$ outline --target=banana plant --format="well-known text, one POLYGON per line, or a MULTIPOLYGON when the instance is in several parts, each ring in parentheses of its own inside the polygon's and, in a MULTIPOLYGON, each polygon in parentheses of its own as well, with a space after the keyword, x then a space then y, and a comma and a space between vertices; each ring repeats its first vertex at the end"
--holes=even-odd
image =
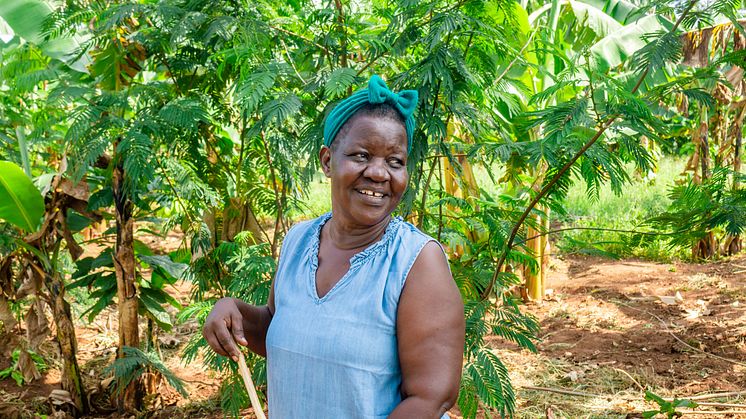
POLYGON ((743 124, 746 110, 742 97, 746 84, 743 77, 743 53, 745 41, 737 22, 733 22, 725 16, 719 16, 721 23, 690 31, 681 36, 683 54, 681 67, 670 83, 661 87, 668 95, 667 108, 678 112, 685 130, 678 135, 691 137, 691 151, 683 174, 686 184, 672 189, 673 202, 667 212, 648 221, 659 228, 670 228, 678 233, 671 238, 671 245, 690 246, 693 259, 708 259, 721 255, 734 255, 742 250, 742 229, 734 217, 733 211, 741 211, 742 177, 741 173, 743 124), (696 216, 690 213, 693 200, 700 200, 702 210, 696 216))
POLYGON ((45 22, 54 11, 49 1, 41 0, 5 0, 0 5, 0 21, 6 28, 3 36, 9 39, 6 43, 16 37, 26 42, 32 43, 39 47, 45 55, 63 64, 73 71, 84 73, 88 73, 87 66, 91 63, 89 55, 80 49, 85 42, 87 37, 83 32, 73 35, 57 36, 50 40, 49 34, 56 28, 46 27, 45 22))
MULTIPOLYGON (((32 303, 26 318, 31 350, 35 350, 48 333, 43 302, 51 308, 56 327, 56 338, 60 346, 62 358, 61 379, 63 389, 68 391, 80 415, 88 412, 88 405, 77 359, 75 331, 69 304, 65 299, 66 288, 60 265, 61 247, 63 243, 74 260, 83 252, 72 234, 88 224, 84 221, 99 218, 94 214, 86 212, 87 187, 74 184, 59 174, 53 177, 45 199, 27 175, 13 163, 0 161, 0 218, 16 226, 20 234, 14 240, 16 247, 12 253, 3 256, 0 265, 8 267, 1 272, 10 275, 15 269, 17 282, 5 277, 1 283, 12 285, 7 289, 0 290, 0 310, 5 310, 7 298, 19 299, 32 297, 32 303), (13 282, 21 284, 17 290, 13 282), (84 222, 73 222, 76 218, 84 222)), ((30 378, 35 375, 34 363, 28 361, 30 352, 22 351, 18 363, 30 369, 30 378)), ((0 318, 7 318, 7 313, 0 312, 0 318)))

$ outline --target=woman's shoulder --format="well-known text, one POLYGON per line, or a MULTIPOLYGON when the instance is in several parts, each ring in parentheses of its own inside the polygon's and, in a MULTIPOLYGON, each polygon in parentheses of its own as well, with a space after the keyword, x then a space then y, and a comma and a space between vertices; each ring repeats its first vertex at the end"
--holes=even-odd
POLYGON ((311 243, 314 237, 318 238, 319 229, 324 222, 331 215, 327 213, 318 217, 298 222, 291 226, 285 235, 282 245, 284 249, 295 246, 297 244, 307 244, 311 243))
POLYGON ((399 226, 398 231, 400 236, 407 240, 414 240, 426 242, 433 241, 437 241, 437 240, 421 230, 417 227, 409 222, 405 220, 400 217, 396 217, 399 219, 399 226))

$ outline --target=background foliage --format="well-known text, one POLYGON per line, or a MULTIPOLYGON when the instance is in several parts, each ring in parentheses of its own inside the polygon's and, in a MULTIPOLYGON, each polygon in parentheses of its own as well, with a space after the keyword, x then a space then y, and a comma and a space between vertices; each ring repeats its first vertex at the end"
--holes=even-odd
MULTIPOLYGON (((706 259, 739 252, 745 223, 746 196, 742 188, 743 36, 737 1, 657 1, 462 1, 256 2, 200 0, 80 1, 6 0, 0 8, 0 156, 3 160, 0 194, 3 207, 0 319, 8 330, 14 317, 51 310, 72 322, 63 290, 83 290, 92 303, 83 309, 88 322, 114 303, 120 314, 119 358, 109 370, 115 375, 121 410, 143 407, 134 390, 148 375, 161 374, 179 390, 184 390, 153 353, 157 331, 170 329, 174 321, 203 320, 215 299, 231 295, 259 305, 265 301, 284 233, 295 220, 309 217, 328 207, 318 203, 317 162, 323 118, 332 106, 375 74, 382 74, 393 88, 418 88, 420 99, 410 170, 411 184, 398 212, 447 246, 454 276, 465 301, 467 325, 466 359, 458 404, 465 417, 474 417, 479 409, 511 416, 516 401, 505 367, 484 341, 493 334, 533 351, 538 322, 520 310, 521 299, 540 298, 550 247, 547 234, 572 229, 623 230, 600 234, 566 234, 560 243, 564 250, 605 253, 666 253, 706 259), (689 157, 680 185, 673 188, 668 209, 658 204, 626 225, 590 224, 567 213, 579 200, 595 208, 604 193, 618 194, 653 180, 665 153, 689 157), (137 239, 142 234, 164 235, 172 230, 184 233, 183 246, 176 252, 161 256, 137 239), (97 255, 79 259, 81 232, 94 222, 103 224, 103 235, 90 241, 101 249, 97 255), (192 282, 191 302, 184 307, 169 294, 166 286, 182 279, 192 282), (139 343, 138 318, 145 318, 144 344, 139 343), (173 320, 167 306, 182 310, 173 320)), ((227 375, 221 390, 223 407, 234 414, 248 403, 233 364, 209 351, 201 352, 207 363, 227 375)), ((206 343, 196 335, 184 349, 185 362, 194 360, 206 343)), ((265 384, 262 360, 252 359, 255 382, 265 384)), ((67 365, 76 366, 74 345, 61 345, 67 365)), ((62 384, 73 393, 84 394, 79 378, 62 384)), ((89 409, 79 397, 78 410, 89 409)))

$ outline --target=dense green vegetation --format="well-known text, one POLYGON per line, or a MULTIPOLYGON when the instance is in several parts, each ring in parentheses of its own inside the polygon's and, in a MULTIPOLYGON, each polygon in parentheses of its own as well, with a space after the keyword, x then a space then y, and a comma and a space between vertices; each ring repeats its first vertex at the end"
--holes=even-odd
MULTIPOLYGON (((188 318, 203 320, 214 300, 227 295, 264 303, 283 236, 294 220, 315 216, 328 208, 323 181, 319 181, 317 161, 323 118, 332 106, 374 74, 382 74, 394 88, 416 88, 421 96, 410 168, 411 184, 398 213, 447 245, 454 275, 465 301, 467 321, 466 359, 458 405, 465 418, 481 410, 512 415, 515 399, 506 368, 484 340, 491 333, 532 350, 537 331, 536 319, 521 311, 517 290, 528 300, 541 300, 551 247, 550 232, 571 226, 631 230, 621 234, 573 232, 560 236, 560 249, 667 257, 715 258, 740 253, 746 212, 742 154, 744 37, 737 0, 628 3, 624 0, 480 1, 259 2, 162 0, 102 1, 4 0, 0 8, 0 219, 0 321, 6 334, 23 318, 30 333, 17 362, 26 381, 36 376, 32 353, 48 332, 39 320, 51 311, 62 356, 62 384, 80 413, 89 411, 76 358, 75 322, 92 320, 110 305, 118 310, 119 338, 117 357, 110 369, 120 410, 141 410, 148 381, 161 375, 180 388, 157 357, 157 334, 188 318), (160 255, 140 240, 143 234, 165 235, 173 230, 185 235, 180 250, 160 255), (192 283, 191 303, 182 307, 167 288, 180 279, 192 283), (672 186, 681 160, 661 159, 661 154, 683 153, 686 167, 679 186, 672 186), (84 241, 98 254, 82 258, 84 241), (84 296, 70 308, 70 294, 84 296), (177 319, 168 314, 168 305, 180 311, 177 319), (670 192, 670 201, 659 198, 664 188, 670 192)), ((205 362, 225 374, 221 400, 225 410, 234 414, 248 402, 234 363, 203 350, 205 362)), ((194 359, 206 345, 196 334, 183 351, 186 363, 194 359)), ((254 379, 261 388, 265 380, 262 359, 251 358, 254 379)))

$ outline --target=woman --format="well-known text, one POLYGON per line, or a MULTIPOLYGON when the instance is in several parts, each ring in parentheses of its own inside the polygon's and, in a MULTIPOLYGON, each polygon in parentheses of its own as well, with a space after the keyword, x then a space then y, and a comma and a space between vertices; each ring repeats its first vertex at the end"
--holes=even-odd
POLYGON ((319 156, 324 174, 331 180, 332 213, 298 224, 286 234, 267 306, 254 306, 229 297, 219 300, 207 319, 202 333, 215 352, 236 359, 239 351, 236 342, 267 358, 269 415, 273 419, 300 418, 440 418, 453 405, 457 397, 462 363, 465 325, 461 298, 440 245, 405 221, 391 216, 408 185, 407 160, 414 128, 413 112, 417 103, 417 91, 391 92, 381 78, 373 75, 368 86, 338 104, 325 120, 324 143, 319 156))

